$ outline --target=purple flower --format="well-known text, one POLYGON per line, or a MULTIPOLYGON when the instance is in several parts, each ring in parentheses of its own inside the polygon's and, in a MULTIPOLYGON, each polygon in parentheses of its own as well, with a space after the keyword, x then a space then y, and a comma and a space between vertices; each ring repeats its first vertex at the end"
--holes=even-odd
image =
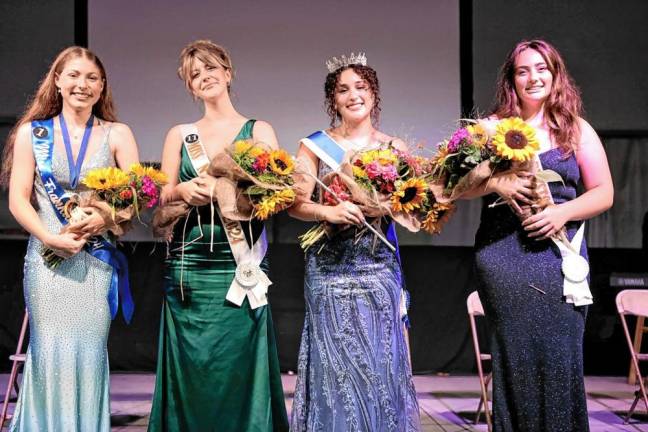
POLYGON ((448 143, 447 149, 450 153, 454 153, 458 151, 462 144, 462 141, 468 140, 472 137, 466 128, 462 128, 455 131, 448 143))

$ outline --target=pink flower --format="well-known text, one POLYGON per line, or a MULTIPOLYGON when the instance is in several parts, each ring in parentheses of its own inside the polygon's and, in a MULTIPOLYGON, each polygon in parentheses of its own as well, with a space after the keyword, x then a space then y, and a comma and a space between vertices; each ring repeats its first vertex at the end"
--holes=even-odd
POLYGON ((455 131, 447 145, 447 149, 450 153, 454 153, 458 151, 462 144, 463 140, 470 140, 471 136, 466 128, 462 128, 455 131))
POLYGON ((383 181, 392 182, 396 180, 398 176, 398 174, 394 165, 382 165, 375 161, 365 166, 368 177, 372 180, 378 179, 383 181))
POLYGON ((157 188, 155 184, 150 177, 146 176, 142 177, 142 185, 141 189, 144 194, 149 197, 153 198, 157 198, 158 196, 158 192, 157 188))
POLYGON ((151 208, 155 206, 158 202, 158 200, 157 198, 153 198, 147 202, 146 207, 147 208, 151 208))

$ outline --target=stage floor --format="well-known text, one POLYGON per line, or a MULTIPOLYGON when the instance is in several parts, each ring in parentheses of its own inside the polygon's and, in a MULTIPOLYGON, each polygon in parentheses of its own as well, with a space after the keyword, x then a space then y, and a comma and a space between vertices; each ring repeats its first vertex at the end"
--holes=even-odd
MULTIPOLYGON (((479 394, 479 384, 476 376, 414 376, 421 412, 422 430, 426 432, 487 431, 485 423, 473 425, 479 394)), ((586 377, 586 384, 591 432, 626 431, 648 431, 648 418, 641 403, 638 407, 639 412, 629 425, 624 425, 621 416, 628 410, 633 398, 634 387, 628 385, 623 377, 586 377)), ((124 374, 116 373, 111 375, 112 421, 114 431, 144 432, 146 428, 154 384, 154 374, 124 374)), ((295 376, 284 375, 283 379, 287 408, 291 408, 295 376)), ((0 374, 0 389, 5 390, 8 374, 0 374)))

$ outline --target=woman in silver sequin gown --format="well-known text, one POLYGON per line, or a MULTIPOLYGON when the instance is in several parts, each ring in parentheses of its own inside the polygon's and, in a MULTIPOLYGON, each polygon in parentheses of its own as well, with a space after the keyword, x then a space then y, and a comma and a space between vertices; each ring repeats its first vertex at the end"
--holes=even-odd
MULTIPOLYGON (((305 289, 306 312, 298 363, 298 376, 292 409, 291 430, 328 432, 361 431, 371 432, 392 431, 406 432, 419 430, 419 412, 410 369, 408 350, 400 313, 402 287, 400 266, 396 254, 380 241, 375 242, 374 235, 360 227, 364 216, 357 206, 347 202, 334 206, 326 206, 309 200, 297 203, 290 211, 291 215, 306 221, 323 221, 348 227, 333 238, 319 241, 306 252, 305 289)), ((347 149, 358 149, 391 141, 397 146, 404 146, 403 142, 388 136, 373 127, 379 111, 379 88, 375 71, 367 66, 353 64, 340 67, 328 75, 325 87, 328 109, 333 125, 338 118, 342 123, 326 132, 347 149)), ((298 154, 311 171, 322 177, 331 169, 302 144, 298 154)), ((303 177, 300 185, 309 197, 315 189, 315 180, 303 177)), ((392 221, 387 221, 382 228, 386 229, 392 221)))
POLYGON ((52 174, 66 193, 86 193, 82 184, 72 190, 70 183, 71 175, 59 119, 65 117, 73 157, 78 160, 86 124, 94 113, 85 160, 79 160, 81 180, 92 168, 118 165, 127 167, 138 160, 136 144, 127 125, 116 123, 104 68, 96 56, 85 48, 71 47, 60 53, 42 82, 31 104, 8 139, 4 155, 2 178, 5 185, 9 181, 10 210, 19 223, 31 234, 24 265, 24 295, 29 316, 30 336, 21 389, 10 427, 10 431, 110 431, 109 378, 107 341, 110 324, 110 313, 107 298, 113 268, 83 250, 86 236, 100 234, 105 224, 100 216, 86 208, 89 217, 76 224, 76 231, 84 234, 59 234, 62 226, 53 209, 36 167, 32 147, 32 120, 54 118, 54 146, 52 160, 52 174), (53 271, 46 265, 40 251, 44 244, 66 259, 53 271), (38 207, 33 207, 29 200, 34 193, 38 207))
MULTIPOLYGON (((589 429, 587 408, 583 378, 583 360, 582 343, 587 308, 566 302, 563 292, 562 258, 558 250, 549 237, 565 226, 569 239, 573 238, 582 221, 607 210, 612 204, 613 193, 612 182, 603 146, 591 126, 580 117, 580 97, 565 69, 564 63, 556 49, 542 40, 519 43, 510 54, 501 71, 497 92, 497 104, 493 120, 519 115, 535 129, 540 145, 539 157, 544 169, 550 169, 560 174, 564 183, 549 183, 555 205, 527 218, 525 208, 534 197, 528 173, 498 173, 482 188, 488 195, 485 200, 475 246, 478 289, 492 334, 491 343, 493 362, 493 429, 497 432, 584 432, 589 429), (488 207, 500 195, 510 206, 488 207), (578 181, 583 183, 585 192, 577 196, 578 181)), ((581 257, 588 258, 584 241, 580 248, 581 257)))

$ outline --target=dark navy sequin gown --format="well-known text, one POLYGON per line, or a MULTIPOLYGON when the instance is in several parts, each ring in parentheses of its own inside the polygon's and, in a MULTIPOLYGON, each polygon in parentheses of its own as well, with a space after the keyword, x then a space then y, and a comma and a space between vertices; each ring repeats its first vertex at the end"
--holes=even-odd
MULTIPOLYGON (((560 254, 556 246, 549 240, 539 242, 528 238, 519 220, 508 206, 487 207, 496 197, 486 196, 475 244, 478 291, 484 307, 491 334, 491 347, 493 359, 493 413, 494 431, 557 432, 585 432, 589 430, 586 400, 583 379, 583 337, 586 313, 586 307, 576 307, 564 301, 560 254), (534 289, 532 285, 546 293, 534 289)), ((565 159, 559 149, 553 149, 539 155, 544 169, 553 169, 562 176, 565 184, 551 183, 550 187, 554 201, 558 204, 575 198, 580 174, 574 154, 565 159)), ((567 224, 569 239, 573 237, 580 223, 567 224)), ((587 258, 584 240, 580 254, 587 258)))

